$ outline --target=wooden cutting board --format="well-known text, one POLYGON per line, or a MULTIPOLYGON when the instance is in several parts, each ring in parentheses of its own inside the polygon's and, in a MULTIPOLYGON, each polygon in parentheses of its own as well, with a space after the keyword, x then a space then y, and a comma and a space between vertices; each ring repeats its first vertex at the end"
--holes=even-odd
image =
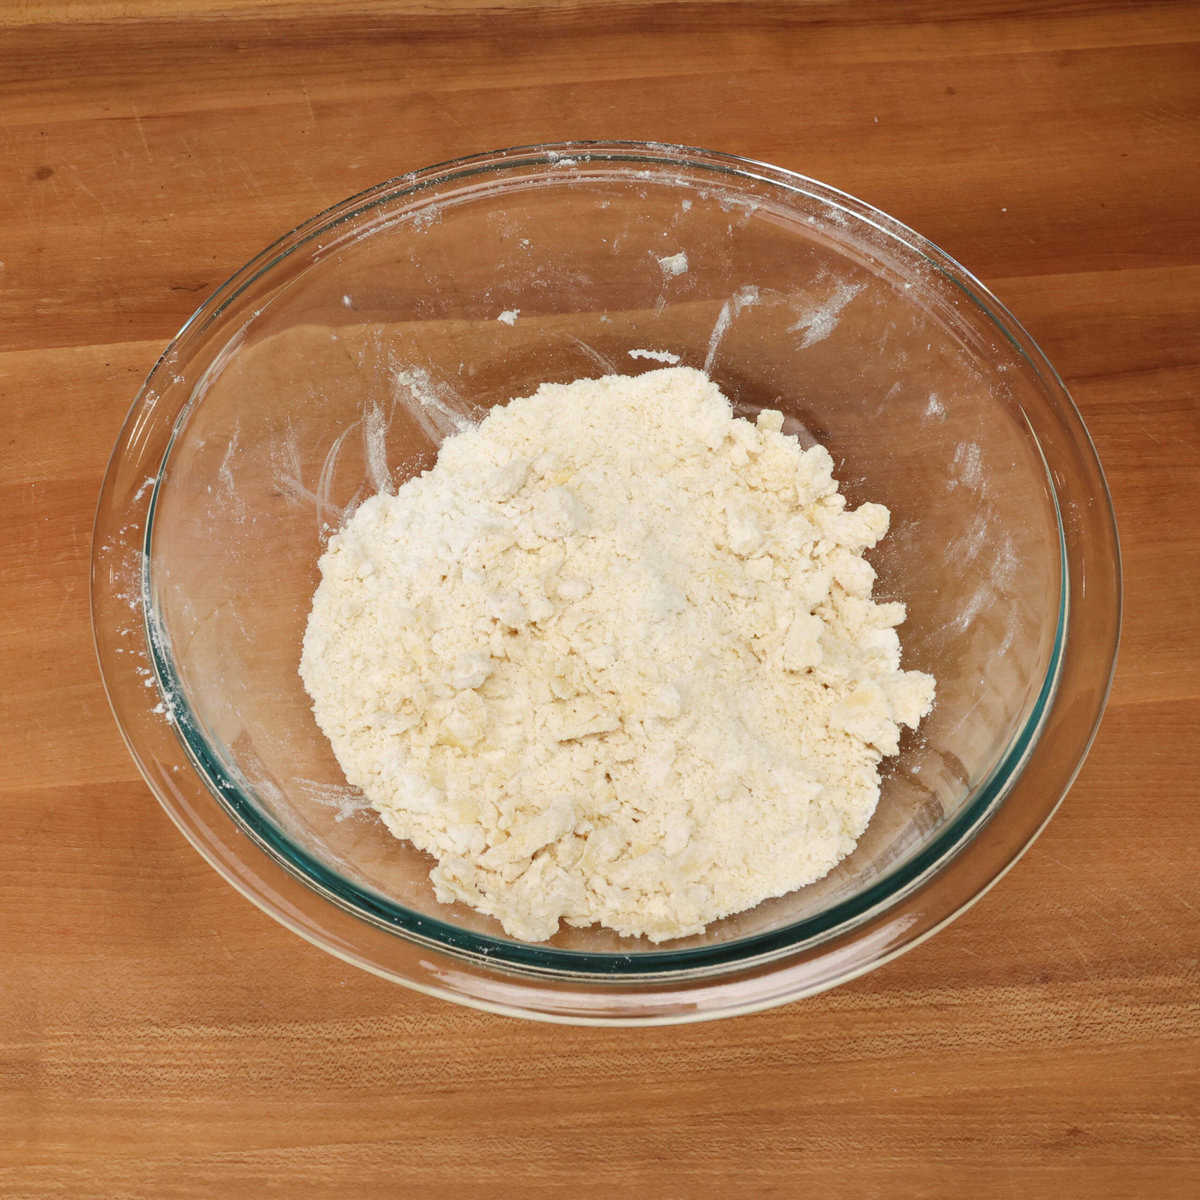
POLYGON ((770 2, 371 0, 260 3, 219 0, 17 0, 0 9, 0 820, 0 1197, 469 1196, 1192 1197, 1200 1193, 1200 871, 1200 15, 1194 3, 770 2), (566 137, 632 137, 693 143, 778 162, 858 194, 931 237, 979 274, 1030 328, 1072 388, 1107 468, 1123 536, 1127 610, 1120 666, 1108 716, 1076 787, 1038 844, 998 887, 949 929, 902 959, 834 992, 768 1013, 712 1025, 633 1031, 543 1027, 451 1007, 345 967, 272 923, 227 887, 180 838, 137 775, 108 711, 92 651, 86 590, 90 531, 99 480, 123 414, 160 348, 200 300, 248 257, 309 214, 390 175, 472 151, 566 137))

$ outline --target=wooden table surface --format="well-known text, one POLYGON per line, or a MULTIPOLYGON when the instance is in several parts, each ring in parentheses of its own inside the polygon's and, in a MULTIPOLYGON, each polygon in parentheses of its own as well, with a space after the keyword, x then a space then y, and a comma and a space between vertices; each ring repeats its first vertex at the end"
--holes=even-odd
POLYGON ((210 0, 10 0, 0 10, 0 614, 0 1193, 3 1197, 562 1196, 1194 1197, 1200 1194, 1200 971, 1200 7, 1181 4, 924 0, 906 5, 543 0, 245 3, 210 0), (1108 470, 1124 543, 1127 611, 1116 690, 1094 750, 1058 817, 1004 882, 951 928, 900 960, 820 998, 714 1025, 634 1031, 545 1027, 452 1007, 348 968, 275 925, 225 885, 179 837, 135 771, 105 703, 89 635, 87 572, 93 508, 107 455, 128 404, 160 348, 205 294, 254 252, 312 212, 389 175, 473 151, 568 137, 633 137, 700 144, 777 162, 856 193, 933 238, 987 281, 1038 338, 1073 390, 1108 470))

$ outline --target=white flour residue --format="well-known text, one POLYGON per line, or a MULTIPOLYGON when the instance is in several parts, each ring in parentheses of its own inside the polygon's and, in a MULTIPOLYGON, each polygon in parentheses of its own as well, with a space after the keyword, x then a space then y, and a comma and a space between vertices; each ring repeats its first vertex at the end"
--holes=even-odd
POLYGON ((395 386, 395 396, 434 444, 439 444, 447 437, 473 427, 471 419, 451 405, 447 400, 457 400, 453 393, 442 385, 436 384, 427 370, 415 367, 393 368, 393 382, 395 386))
POLYGON ((991 577, 994 584, 1000 588, 1010 587, 1015 578, 1019 564, 1016 551, 1011 539, 1008 535, 1004 535, 996 549, 996 556, 991 567, 991 577))
MULTIPOLYGON (((310 506, 315 510, 318 535, 323 536, 343 522, 356 501, 345 508, 332 501, 332 484, 337 461, 348 436, 364 423, 362 419, 352 423, 335 438, 324 458, 315 489, 311 490, 304 483, 297 436, 290 423, 285 435, 270 445, 270 459, 275 485, 293 506, 310 506)), ((371 466, 374 453, 374 465, 378 466, 378 452, 371 444, 373 437, 381 442, 382 436, 374 427, 364 431, 367 444, 368 468, 375 482, 375 472, 371 466)), ((224 465, 219 476, 233 500, 241 501, 232 490, 233 484, 232 473, 226 479, 224 465)), ((236 444, 236 432, 232 444, 236 444)))
MULTIPOLYGON (((953 561, 970 562, 989 550, 994 554, 986 579, 982 581, 949 625, 957 633, 964 633, 980 613, 997 606, 1010 594, 1019 564, 1018 555, 1010 537, 1006 533, 997 540, 992 537, 992 524, 987 514, 976 517, 967 533, 952 543, 949 549, 949 556, 953 561)), ((1007 618, 1003 640, 995 654, 1004 654, 1010 646, 1015 636, 1016 615, 1010 603, 1004 606, 1007 618)))
POLYGON ((947 489, 952 490, 961 484, 972 490, 981 490, 984 480, 981 451, 977 444, 963 442, 957 446, 951 465, 952 477, 947 480, 947 489))
MULTIPOLYGON (((142 584, 145 567, 145 556, 142 550, 130 545, 121 555, 117 566, 109 569, 110 579, 114 587, 114 593, 117 599, 128 606, 132 614, 141 614, 143 602, 142 584)), ((104 550, 110 549, 105 545, 104 550)))
POLYGON ((237 490, 233 472, 233 467, 239 446, 240 434, 240 423, 235 422, 234 429, 226 448, 217 476, 223 492, 229 515, 238 522, 244 522, 247 515, 246 503, 237 490))
POLYGON ((424 231, 435 223, 439 223, 442 219, 441 208, 438 204, 432 204, 418 212, 412 217, 413 227, 419 231, 424 231))
POLYGON ((630 358, 650 360, 671 365, 678 365, 681 361, 680 356, 669 351, 662 350, 644 349, 639 348, 627 351, 630 358))
POLYGON ((318 531, 323 532, 340 524, 346 515, 346 511, 332 501, 331 490, 334 472, 339 455, 347 438, 358 426, 359 422, 354 422, 336 437, 326 454, 319 477, 316 492, 316 503, 318 531))
POLYGON ((674 277, 685 273, 690 269, 686 252, 681 251, 672 255, 658 257, 657 261, 665 277, 674 277))
POLYGON ((371 810, 371 806, 361 792, 348 786, 325 783, 305 777, 297 777, 294 782, 303 796, 309 801, 333 810, 335 815, 335 820, 339 823, 362 812, 371 810))
POLYGON ((994 602, 996 595, 995 591, 989 583, 984 583, 978 588, 965 603, 960 611, 950 623, 950 627, 959 633, 965 632, 979 614, 987 606, 994 602))
POLYGON ((740 209, 744 211, 747 216, 751 215, 761 207, 761 203, 756 200, 741 196, 726 194, 722 194, 718 201, 718 205, 723 212, 728 213, 740 209))
POLYGON ((225 453, 218 471, 218 476, 227 494, 232 496, 235 489, 231 466, 232 461, 237 449, 240 433, 240 426, 236 421, 234 431, 227 444, 225 453))
POLYGON ((835 328, 843 310, 863 289, 863 284, 840 283, 834 290, 832 294, 825 303, 815 310, 807 314, 788 327, 789 332, 803 332, 803 337, 800 344, 801 348, 807 348, 829 337, 835 328))
POLYGON ((521 309, 510 309, 502 312, 496 318, 497 321, 511 327, 515 324, 520 314, 521 309))
POLYGON ((618 368, 612 360, 578 337, 573 335, 568 335, 569 340, 576 344, 587 356, 591 361, 608 374, 619 374, 618 368))
POLYGON ((989 519, 990 512, 976 512, 969 527, 965 533, 952 540, 947 548, 946 557, 951 561, 958 563, 972 562, 980 554, 988 540, 991 523, 989 519))
MULTIPOLYGON (((993 583, 1002 591, 1011 586, 1018 564, 1016 554, 1010 539, 1005 537, 992 569, 993 583)), ((997 657, 1002 657, 1011 647, 1015 638, 1018 623, 1016 614, 1012 611, 1005 626, 1004 634, 1001 642, 994 652, 997 657)))
POLYGON ((373 486, 377 492, 387 492, 390 488, 390 472, 387 462, 386 437, 387 427, 382 411, 377 405, 373 405, 364 415, 362 423, 365 458, 368 472, 373 486))
MULTIPOLYGON (((172 656, 170 641, 160 613, 152 604, 146 612, 149 640, 160 660, 170 660, 172 656)), ((161 716, 170 724, 176 724, 183 708, 182 698, 176 693, 166 690, 161 685, 161 681, 156 679, 159 686, 160 701, 153 711, 157 715, 161 716)), ((148 570, 148 561, 144 554, 140 554, 144 571, 148 570)))
POLYGON ((301 459, 295 431, 289 422, 286 435, 271 446, 271 461, 276 487, 295 504, 309 504, 319 509, 318 495, 303 484, 301 459))
POLYGON ((752 285, 747 285, 737 291, 729 300, 724 303, 719 313, 711 335, 703 369, 706 375, 710 372, 720 343, 733 320, 738 316, 743 309, 759 302, 759 289, 752 285))
POLYGON ((936 393, 932 393, 929 398, 928 404, 925 410, 925 416, 931 419, 944 420, 946 415, 945 409, 936 393))

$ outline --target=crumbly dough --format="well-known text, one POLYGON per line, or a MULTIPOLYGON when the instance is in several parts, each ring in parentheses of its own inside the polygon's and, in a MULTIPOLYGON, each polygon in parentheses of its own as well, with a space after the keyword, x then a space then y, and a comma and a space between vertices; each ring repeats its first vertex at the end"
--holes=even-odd
POLYGON ((880 757, 897 754, 900 725, 914 727, 933 705, 934 679, 899 669, 903 604, 871 601, 874 572, 861 554, 886 532, 890 514, 877 503, 847 511, 824 447, 801 448, 774 410, 743 421, 704 373, 681 367, 541 387, 443 443, 434 469, 364 503, 328 546, 304 641, 300 673, 348 781, 361 789, 392 832, 437 858, 430 877, 442 902, 461 901, 497 918, 515 939, 552 938, 561 920, 661 940, 697 933, 708 923, 819 879, 852 850, 878 803, 880 757))

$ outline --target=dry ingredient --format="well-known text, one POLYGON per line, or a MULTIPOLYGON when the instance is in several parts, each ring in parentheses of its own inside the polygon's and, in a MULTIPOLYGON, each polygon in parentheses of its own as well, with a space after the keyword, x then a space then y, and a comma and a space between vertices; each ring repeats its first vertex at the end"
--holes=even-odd
POLYGON ((679 367, 541 387, 443 443, 434 469, 364 503, 328 545, 305 637, 300 673, 348 781, 361 789, 392 832, 438 859, 431 875, 439 901, 462 901, 498 919, 513 938, 549 939, 564 921, 662 940, 700 932, 708 923, 819 879, 852 850, 879 800, 879 759, 897 753, 900 725, 914 727, 933 705, 934 679, 899 667, 904 604, 872 602, 873 570, 861 555, 886 532, 890 514, 878 503, 847 510, 822 446, 802 450, 775 410, 738 420, 714 383, 698 370, 679 367))

